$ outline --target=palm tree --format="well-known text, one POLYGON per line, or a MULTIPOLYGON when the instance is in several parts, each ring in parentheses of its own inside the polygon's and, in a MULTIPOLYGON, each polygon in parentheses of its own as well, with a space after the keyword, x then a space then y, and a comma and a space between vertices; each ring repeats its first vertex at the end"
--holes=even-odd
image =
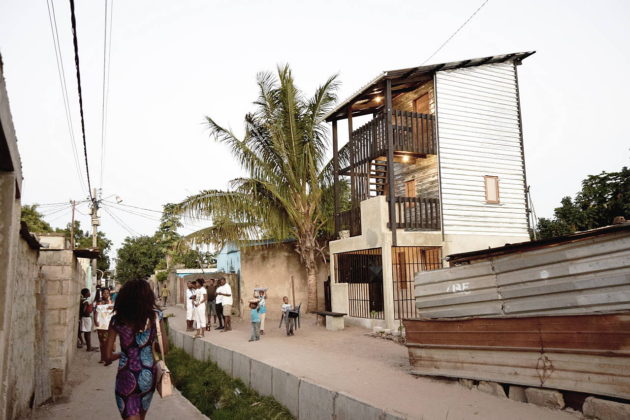
POLYGON ((322 119, 335 103, 338 84, 334 75, 315 91, 313 97, 307 98, 296 88, 289 65, 277 68, 277 76, 267 72, 256 75, 259 93, 255 111, 245 116, 245 133, 242 139, 207 116, 207 124, 214 139, 229 146, 232 154, 249 176, 232 180, 228 191, 206 190, 187 198, 177 206, 177 213, 193 218, 210 217, 215 225, 189 235, 187 240, 222 245, 229 241, 241 244, 254 240, 267 239, 276 240, 295 239, 295 250, 299 255, 307 274, 308 296, 308 311, 317 311, 317 257, 324 250, 317 238, 333 231, 331 165, 324 162, 328 140, 327 131, 322 119))

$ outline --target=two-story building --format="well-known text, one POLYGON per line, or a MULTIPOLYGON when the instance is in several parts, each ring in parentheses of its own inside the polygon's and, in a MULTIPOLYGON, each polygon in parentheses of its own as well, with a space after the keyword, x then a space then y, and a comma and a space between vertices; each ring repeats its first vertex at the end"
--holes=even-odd
POLYGON ((443 268, 443 256, 529 240, 529 219, 517 66, 535 52, 522 52, 383 72, 329 113, 324 119, 332 124, 336 196, 335 209, 335 225, 341 239, 330 242, 332 311, 348 313, 348 321, 369 327, 377 325, 397 329, 401 319, 415 317, 414 274, 419 271, 443 268), (337 121, 347 119, 349 142, 339 149, 337 121), (367 115, 373 118, 357 128, 353 123, 353 119, 367 115), (350 190, 350 202, 342 202, 342 187, 350 190))

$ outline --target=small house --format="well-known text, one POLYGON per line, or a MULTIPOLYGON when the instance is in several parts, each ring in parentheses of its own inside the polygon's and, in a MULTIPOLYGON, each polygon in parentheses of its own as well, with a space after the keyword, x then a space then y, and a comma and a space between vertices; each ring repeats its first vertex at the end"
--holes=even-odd
POLYGON ((324 119, 332 124, 335 197, 335 226, 340 238, 330 242, 331 299, 333 311, 347 313, 349 321, 369 327, 378 325, 394 329, 398 327, 402 318, 416 317, 413 283, 415 273, 442 268, 445 255, 529 240, 529 215, 523 146, 523 136, 517 70, 519 65, 535 52, 522 52, 382 72, 330 112, 324 119), (339 148, 338 123, 346 119, 349 141, 339 148), (349 202, 344 201, 346 188, 350 193, 349 202), (360 125, 356 122, 368 118, 360 125))

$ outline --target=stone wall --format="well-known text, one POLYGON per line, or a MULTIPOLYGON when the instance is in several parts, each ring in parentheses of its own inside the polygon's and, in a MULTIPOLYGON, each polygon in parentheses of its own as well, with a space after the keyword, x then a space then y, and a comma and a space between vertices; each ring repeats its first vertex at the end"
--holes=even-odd
MULTIPOLYGON (((291 303, 292 299, 291 275, 294 279, 295 305, 303 303, 302 310, 306 311, 307 299, 307 281, 306 272, 298 254, 294 251, 294 243, 277 244, 248 247, 241 251, 241 305, 246 305, 248 300, 253 297, 254 288, 261 287, 267 287, 267 317, 273 319, 279 319, 283 296, 288 296, 291 303)), ((323 283, 328 277, 328 266, 319 255, 318 258, 318 276, 317 280, 318 294, 318 306, 322 311, 324 307, 324 290, 323 283)))
POLYGON ((85 272, 71 250, 48 250, 42 249, 39 261, 47 295, 47 305, 46 314, 48 326, 48 338, 47 345, 51 376, 53 395, 60 395, 67 377, 69 364, 74 356, 76 349, 80 295, 80 291, 86 284, 85 272))

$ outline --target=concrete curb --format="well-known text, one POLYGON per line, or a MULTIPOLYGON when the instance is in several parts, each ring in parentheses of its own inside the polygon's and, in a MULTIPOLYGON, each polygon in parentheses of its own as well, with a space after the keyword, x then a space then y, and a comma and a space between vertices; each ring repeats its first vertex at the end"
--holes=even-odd
POLYGON ((346 394, 337 392, 303 378, 298 377, 286 371, 271 366, 245 355, 209 342, 200 340, 194 340, 188 335, 181 331, 170 329, 169 335, 174 345, 182 349, 197 360, 214 362, 226 373, 235 378, 239 379, 262 395, 272 396, 289 410, 293 416, 301 420, 358 419, 374 420, 397 419, 404 418, 356 399, 346 394))

